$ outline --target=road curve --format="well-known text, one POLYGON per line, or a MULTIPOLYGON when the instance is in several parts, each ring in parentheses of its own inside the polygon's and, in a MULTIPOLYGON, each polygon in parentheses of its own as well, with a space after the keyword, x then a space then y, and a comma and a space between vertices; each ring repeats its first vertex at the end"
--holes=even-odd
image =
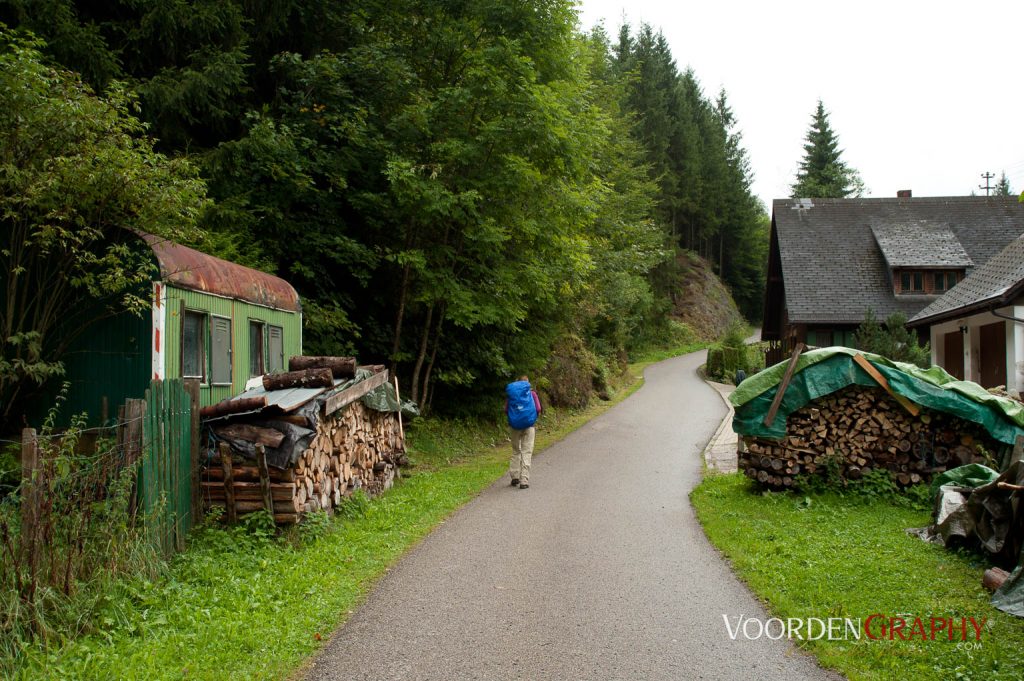
POLYGON ((768 618, 761 606, 735 577, 704 536, 686 495, 700 481, 700 453, 726 411, 721 399, 695 375, 704 353, 695 353, 649 366, 642 390, 534 458, 530 490, 512 489, 506 476, 452 516, 383 578, 365 603, 335 635, 307 671, 310 681, 355 679, 836 679, 785 641, 730 639, 722 615, 768 618))

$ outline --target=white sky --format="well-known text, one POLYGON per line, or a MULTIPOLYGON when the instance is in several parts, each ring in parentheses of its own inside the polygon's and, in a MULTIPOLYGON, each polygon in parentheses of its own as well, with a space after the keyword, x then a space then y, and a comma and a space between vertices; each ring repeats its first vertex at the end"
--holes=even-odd
POLYGON ((912 189, 914 196, 984 195, 982 172, 1006 173, 1014 190, 1024 190, 1024 0, 969 3, 944 0, 862 0, 855 2, 784 0, 779 2, 712 0, 582 0, 579 7, 581 28, 588 30, 601 20, 614 39, 624 16, 634 29, 643 21, 664 32, 680 70, 690 66, 711 99, 724 86, 755 173, 754 192, 770 210, 771 199, 787 197, 803 152, 803 144, 818 97, 822 99, 848 164, 859 170, 867 186, 866 196, 894 198, 898 189, 912 189))

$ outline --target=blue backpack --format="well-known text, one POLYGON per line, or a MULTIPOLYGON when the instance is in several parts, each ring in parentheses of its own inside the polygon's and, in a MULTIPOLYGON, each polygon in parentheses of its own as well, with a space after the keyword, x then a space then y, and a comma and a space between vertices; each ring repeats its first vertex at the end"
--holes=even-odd
POLYGON ((506 390, 508 402, 507 414, 510 427, 519 430, 529 428, 536 423, 538 416, 529 381, 517 381, 507 385, 506 390))

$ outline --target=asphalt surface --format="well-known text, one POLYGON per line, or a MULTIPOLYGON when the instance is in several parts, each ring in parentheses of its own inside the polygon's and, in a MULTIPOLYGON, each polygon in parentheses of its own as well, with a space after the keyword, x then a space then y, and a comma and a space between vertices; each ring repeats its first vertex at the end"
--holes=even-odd
POLYGON ((739 582, 703 534, 686 496, 699 481, 702 451, 727 411, 721 400, 695 373, 704 353, 696 353, 649 366, 644 387, 633 396, 534 458, 529 490, 511 489, 506 476, 452 516, 385 576, 363 606, 340 629, 308 670, 309 680, 356 679, 836 679, 784 640, 730 638, 722 615, 768 618, 762 607, 739 582))

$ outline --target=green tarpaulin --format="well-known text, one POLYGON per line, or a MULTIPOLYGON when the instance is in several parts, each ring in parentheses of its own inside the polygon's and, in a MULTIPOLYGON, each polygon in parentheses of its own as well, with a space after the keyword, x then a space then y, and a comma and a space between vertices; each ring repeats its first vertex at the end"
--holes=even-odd
POLYGON ((779 439, 786 435, 786 417, 809 402, 851 385, 874 386, 879 385, 852 358, 860 353, 888 380, 893 391, 924 407, 947 413, 981 425, 995 440, 1012 445, 1018 435, 1024 435, 1024 406, 1014 400, 993 395, 975 383, 957 380, 938 366, 924 370, 914 365, 892 361, 878 355, 843 347, 829 347, 805 352, 799 358, 795 372, 784 394, 778 413, 771 426, 764 426, 763 421, 774 399, 788 362, 779 363, 743 381, 728 398, 735 408, 733 430, 742 435, 779 439))

